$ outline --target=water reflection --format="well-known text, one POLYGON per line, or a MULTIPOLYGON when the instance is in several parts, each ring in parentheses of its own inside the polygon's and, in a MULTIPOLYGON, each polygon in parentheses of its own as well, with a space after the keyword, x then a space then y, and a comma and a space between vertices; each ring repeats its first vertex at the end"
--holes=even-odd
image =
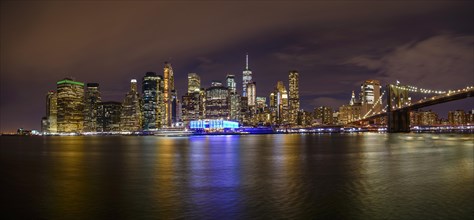
POLYGON ((24 219, 39 218, 51 219, 74 218, 86 219, 95 218, 114 219, 118 218, 159 219, 189 218, 224 219, 235 218, 246 219, 265 218, 310 219, 314 218, 335 219, 419 219, 443 218, 466 219, 474 217, 474 158, 473 135, 416 134, 363 134, 256 135, 234 136, 197 136, 182 138, 142 137, 15 137, 1 138, 0 157, 1 180, 4 197, 9 199, 5 209, 17 213, 22 213, 24 219))

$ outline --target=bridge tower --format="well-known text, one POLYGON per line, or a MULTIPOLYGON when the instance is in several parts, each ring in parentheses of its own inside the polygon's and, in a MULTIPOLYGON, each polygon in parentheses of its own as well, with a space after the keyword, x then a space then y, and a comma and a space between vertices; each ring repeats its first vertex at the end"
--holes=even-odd
POLYGON ((386 109, 387 115, 387 132, 391 133, 398 132, 410 132, 410 113, 408 109, 404 108, 406 109, 397 110, 407 103, 409 99, 408 94, 408 90, 403 87, 405 86, 389 84, 386 86, 387 96, 387 111, 386 109))

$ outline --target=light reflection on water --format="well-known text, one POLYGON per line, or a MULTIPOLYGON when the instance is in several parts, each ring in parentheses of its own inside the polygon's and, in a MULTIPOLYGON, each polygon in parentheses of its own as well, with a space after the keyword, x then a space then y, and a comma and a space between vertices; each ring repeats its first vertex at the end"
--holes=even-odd
POLYGON ((2 195, 2 204, 8 204, 5 208, 12 217, 59 219, 66 218, 153 218, 171 219, 176 218, 222 219, 233 218, 276 218, 387 219, 474 218, 474 135, 433 134, 388 134, 364 133, 360 134, 311 134, 178 137, 174 138, 152 137, 0 137, 0 163, 2 195))

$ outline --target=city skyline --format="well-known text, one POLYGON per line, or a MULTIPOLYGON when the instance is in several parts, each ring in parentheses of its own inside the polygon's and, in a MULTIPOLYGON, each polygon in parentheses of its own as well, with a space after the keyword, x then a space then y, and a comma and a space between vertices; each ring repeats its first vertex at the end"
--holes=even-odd
MULTIPOLYGON (((249 8, 245 3, 234 3, 200 6, 204 12, 216 6, 221 11, 209 17, 222 18, 224 13, 234 11, 231 6, 244 7, 261 12, 256 18, 268 16, 274 19, 274 23, 266 21, 248 21, 256 17, 244 16, 243 21, 234 24, 239 33, 232 36, 221 33, 226 27, 214 28, 207 18, 198 18, 196 22, 203 25, 202 29, 193 29, 193 25, 184 25, 181 21, 191 21, 186 18, 170 21, 170 27, 181 27, 169 30, 171 35, 187 39, 185 33, 191 30, 207 39, 206 32, 214 30, 223 35, 222 40, 203 43, 201 38, 181 46, 179 39, 168 46, 162 43, 171 39, 159 36, 161 28, 151 24, 158 17, 144 17, 144 27, 150 27, 148 34, 142 35, 143 28, 133 26, 136 19, 115 29, 112 24, 119 21, 104 21, 105 14, 99 14, 103 9, 105 13, 120 12, 129 15, 136 13, 128 10, 125 6, 134 6, 139 13, 172 5, 180 9, 175 12, 187 14, 193 4, 173 3, 115 3, 111 4, 95 3, 24 3, 2 2, 2 21, 0 91, 0 131, 12 131, 20 127, 39 129, 39 119, 44 116, 44 99, 47 92, 53 89, 57 81, 71 75, 77 80, 85 83, 94 82, 101 84, 102 101, 122 101, 129 88, 130 79, 141 79, 147 71, 162 73, 162 63, 167 60, 172 63, 179 100, 186 92, 188 73, 196 72, 201 78, 202 87, 209 87, 213 80, 224 82, 227 74, 235 75, 237 91, 241 94, 242 75, 245 65, 244 55, 249 52, 253 81, 257 82, 257 97, 269 95, 278 80, 282 81, 288 86, 287 71, 295 69, 300 73, 300 107, 308 110, 320 106, 336 107, 349 102, 352 90, 357 90, 362 82, 368 79, 379 79, 382 85, 399 80, 403 83, 441 90, 460 88, 473 84, 472 71, 473 25, 472 2, 438 2, 429 5, 418 3, 385 3, 363 4, 350 13, 353 21, 345 21, 342 12, 348 12, 348 6, 335 3, 301 3, 291 6, 287 3, 280 2, 270 7, 269 12, 258 11, 267 4, 255 3, 249 8), (286 7, 302 11, 296 18, 283 17, 286 7), (17 10, 36 10, 23 18, 15 20, 13 16, 17 10), (120 33, 135 29, 137 36, 111 37, 113 33, 120 33), (74 5, 93 14, 90 18, 80 17, 74 5), (331 11, 326 15, 310 15, 319 10, 316 5, 331 11), (89 29, 98 32, 98 38, 85 35, 89 29), (370 20, 376 16, 386 17, 383 23, 370 20), (137 46, 131 46, 138 39, 145 41, 137 46), (20 86, 33 83, 34 87, 25 89, 20 86), (63 19, 58 19, 67 13, 73 13, 63 19), (413 23, 407 23, 408 19, 418 19, 413 23), (340 27, 325 25, 327 21, 340 27), (357 35, 347 37, 344 33, 352 33, 357 35), (456 71, 455 77, 451 74, 440 74, 456 71), (105 5, 112 6, 110 10, 105 10, 105 5), (103 27, 107 27, 106 31, 97 31, 103 27), (351 28, 352 24, 358 24, 357 28, 351 28), (104 44, 106 38, 113 41, 104 44), (270 31, 273 36, 263 34, 270 31), (93 21, 99 21, 97 25, 93 25, 93 21), (249 36, 241 36, 243 31, 249 36)), ((443 111, 473 107, 467 99, 443 111)))

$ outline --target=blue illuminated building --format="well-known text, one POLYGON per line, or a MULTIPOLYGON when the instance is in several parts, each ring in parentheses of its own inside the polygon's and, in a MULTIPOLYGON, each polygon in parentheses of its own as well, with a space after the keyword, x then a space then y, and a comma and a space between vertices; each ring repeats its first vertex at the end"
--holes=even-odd
POLYGON ((203 129, 235 129, 239 128, 239 124, 238 122, 223 120, 199 120, 195 121, 190 121, 190 129, 200 130, 203 129))

